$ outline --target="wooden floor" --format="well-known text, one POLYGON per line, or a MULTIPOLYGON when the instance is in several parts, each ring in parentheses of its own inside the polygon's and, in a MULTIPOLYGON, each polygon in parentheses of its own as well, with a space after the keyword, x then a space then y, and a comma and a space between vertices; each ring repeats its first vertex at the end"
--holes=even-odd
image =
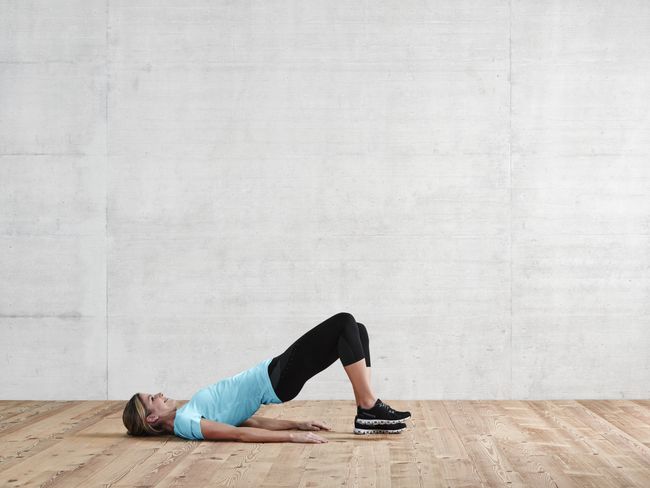
POLYGON ((400 434, 364 436, 353 435, 354 401, 294 401, 278 405, 263 405, 256 415, 295 419, 322 419, 331 424, 334 430, 320 433, 330 440, 323 444, 204 442, 187 441, 171 436, 155 438, 128 438, 120 418, 125 401, 52 402, 34 401, 0 401, 0 486, 89 487, 191 487, 222 486, 329 487, 333 486, 470 487, 522 486, 541 487, 650 487, 650 400, 584 401, 387 401, 395 408, 413 412, 406 431, 400 434))

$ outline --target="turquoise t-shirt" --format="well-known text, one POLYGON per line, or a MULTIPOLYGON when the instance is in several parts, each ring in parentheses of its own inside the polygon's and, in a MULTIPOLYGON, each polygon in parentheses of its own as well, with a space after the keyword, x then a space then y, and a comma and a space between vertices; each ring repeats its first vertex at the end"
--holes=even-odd
POLYGON ((255 413, 259 408, 261 404, 282 403, 273 389, 268 372, 268 366, 273 358, 269 358, 246 370, 201 389, 192 396, 189 402, 177 409, 174 424, 174 433, 178 436, 192 440, 200 440, 204 438, 200 428, 200 421, 202 417, 211 420, 232 425, 238 426, 255 413))

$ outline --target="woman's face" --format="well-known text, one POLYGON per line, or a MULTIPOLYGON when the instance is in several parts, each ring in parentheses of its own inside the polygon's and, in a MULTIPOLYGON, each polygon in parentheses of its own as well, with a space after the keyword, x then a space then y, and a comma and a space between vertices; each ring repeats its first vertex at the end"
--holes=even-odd
POLYGON ((156 394, 146 393, 139 393, 139 397, 146 409, 148 418, 151 415, 162 417, 176 409, 176 400, 165 397, 161 392, 156 394))

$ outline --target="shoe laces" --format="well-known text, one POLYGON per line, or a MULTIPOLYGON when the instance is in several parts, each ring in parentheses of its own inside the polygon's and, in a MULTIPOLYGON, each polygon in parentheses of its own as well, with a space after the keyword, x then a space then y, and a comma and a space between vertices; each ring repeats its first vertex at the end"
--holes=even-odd
POLYGON ((394 414, 398 413, 396 411, 389 406, 383 402, 381 402, 381 403, 385 409, 387 409, 390 413, 394 414))

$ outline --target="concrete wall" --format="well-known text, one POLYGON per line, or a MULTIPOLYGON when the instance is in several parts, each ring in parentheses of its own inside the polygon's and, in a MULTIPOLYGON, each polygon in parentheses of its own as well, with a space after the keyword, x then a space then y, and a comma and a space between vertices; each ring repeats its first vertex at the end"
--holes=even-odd
MULTIPOLYGON (((280 353, 301 334, 336 312, 350 311, 370 332, 375 391, 383 399, 487 398, 647 398, 650 393, 650 59, 650 3, 643 1, 498 1, 270 2, 85 0, 11 1, 0 3, 0 367, 1 399, 125 399, 137 391, 156 391, 186 399, 198 388, 280 353)), ((307 384, 298 398, 354 398, 340 362, 307 384)))

